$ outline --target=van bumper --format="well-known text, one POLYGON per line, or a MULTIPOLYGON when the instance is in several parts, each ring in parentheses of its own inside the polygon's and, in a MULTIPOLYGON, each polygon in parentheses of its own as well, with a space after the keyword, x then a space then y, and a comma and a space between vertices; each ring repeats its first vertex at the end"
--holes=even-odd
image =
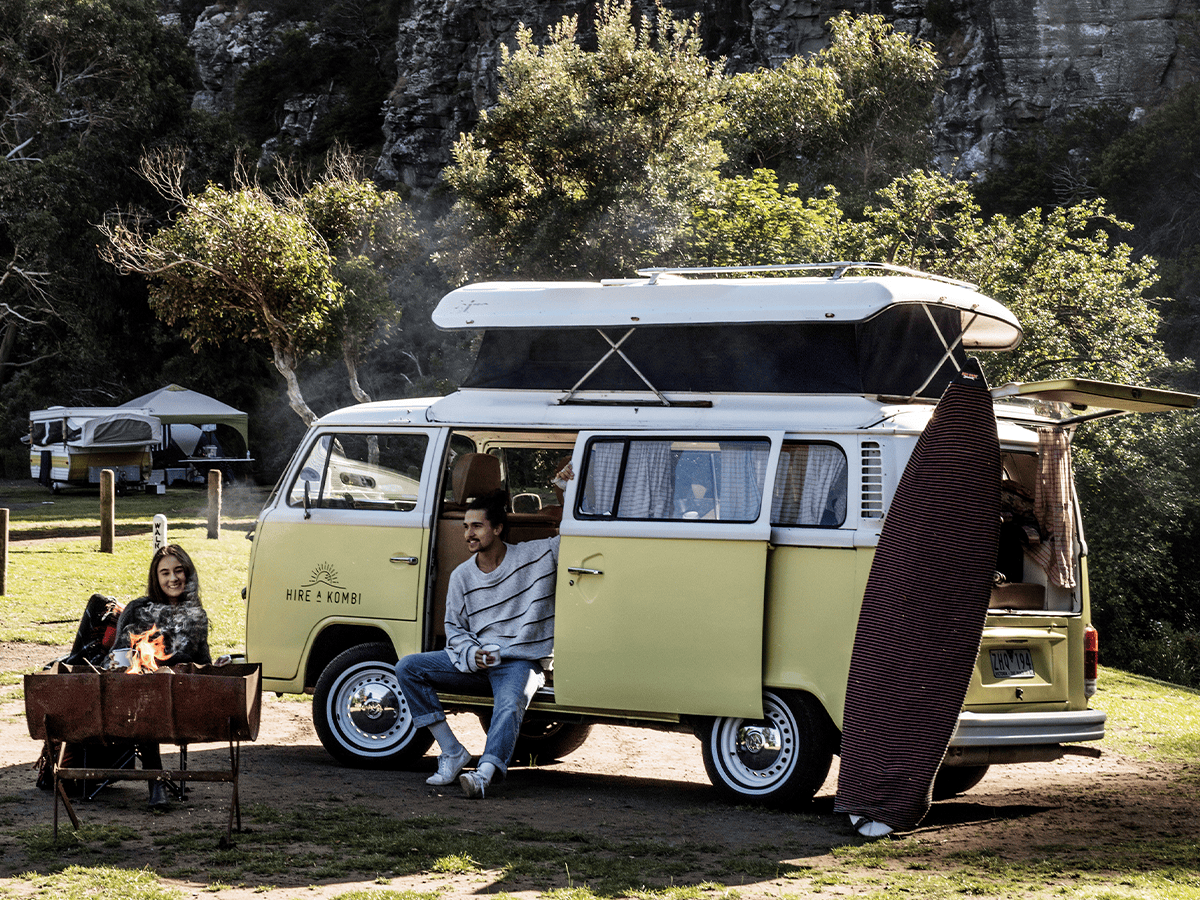
POLYGON ((1090 709, 1078 711, 1015 713, 976 713, 964 711, 960 714, 955 732, 950 741, 950 748, 996 748, 1055 744, 1099 740, 1104 737, 1106 716, 1104 712, 1090 709))

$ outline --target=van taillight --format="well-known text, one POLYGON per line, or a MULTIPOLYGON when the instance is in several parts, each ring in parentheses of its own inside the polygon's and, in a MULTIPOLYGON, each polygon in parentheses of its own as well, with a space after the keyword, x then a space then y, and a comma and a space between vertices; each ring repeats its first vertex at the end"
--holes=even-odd
POLYGON ((1097 687, 1098 653, 1098 631, 1089 623, 1084 629, 1084 679, 1085 697, 1090 698, 1096 693, 1097 687))

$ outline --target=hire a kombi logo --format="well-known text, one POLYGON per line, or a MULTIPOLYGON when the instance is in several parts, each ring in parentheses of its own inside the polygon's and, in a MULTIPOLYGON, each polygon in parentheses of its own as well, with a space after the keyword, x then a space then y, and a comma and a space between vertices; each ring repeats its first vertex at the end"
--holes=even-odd
POLYGON ((362 602, 362 594, 348 589, 339 583, 338 574, 335 568, 327 562, 322 562, 314 568, 307 582, 294 589, 287 589, 285 593, 288 601, 353 605, 362 602))

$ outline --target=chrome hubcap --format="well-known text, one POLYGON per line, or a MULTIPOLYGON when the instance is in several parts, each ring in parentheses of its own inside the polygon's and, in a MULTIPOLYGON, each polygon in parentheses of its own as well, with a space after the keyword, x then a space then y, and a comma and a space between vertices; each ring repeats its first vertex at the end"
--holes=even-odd
POLYGON ((773 765, 782 749, 782 742, 778 729, 765 725, 750 725, 739 728, 736 739, 735 751, 742 764, 751 769, 765 769, 773 765))

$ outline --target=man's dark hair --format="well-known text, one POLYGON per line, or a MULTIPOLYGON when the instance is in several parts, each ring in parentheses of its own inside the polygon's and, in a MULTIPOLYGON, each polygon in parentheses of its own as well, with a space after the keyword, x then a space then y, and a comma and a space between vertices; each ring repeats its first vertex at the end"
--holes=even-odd
POLYGON ((491 526, 500 529, 502 536, 506 530, 509 500, 509 493, 503 489, 498 489, 471 499, 466 506, 466 510, 482 510, 491 526))

